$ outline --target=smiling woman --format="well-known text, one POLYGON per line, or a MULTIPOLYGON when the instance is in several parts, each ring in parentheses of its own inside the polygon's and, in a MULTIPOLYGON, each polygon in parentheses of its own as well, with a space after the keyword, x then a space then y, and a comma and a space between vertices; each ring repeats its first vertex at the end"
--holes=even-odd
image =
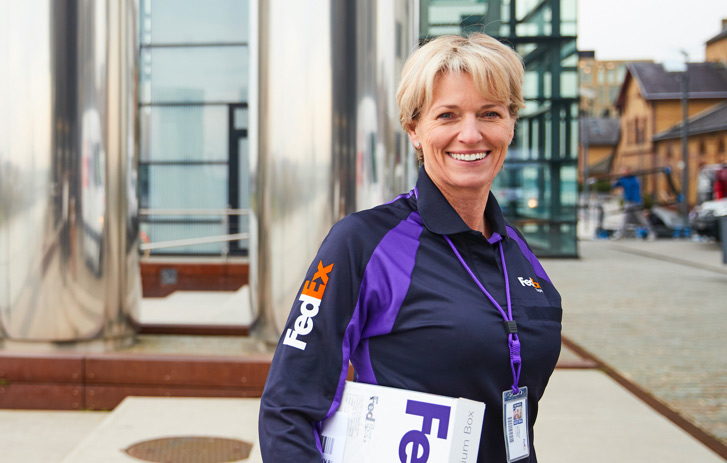
MULTIPOLYGON (((520 233, 506 221, 490 188, 507 154, 519 109, 523 106, 521 90, 523 67, 517 53, 488 36, 477 34, 470 37, 442 36, 424 45, 407 60, 398 94, 401 124, 408 133, 422 164, 415 189, 381 206, 347 216, 332 228, 308 271, 277 348, 261 403, 259 432, 263 460, 319 463, 329 450, 321 434, 321 423, 338 410, 351 362, 359 382, 473 400, 487 404, 476 462, 537 462, 531 437, 538 404, 560 353, 561 303, 559 294, 520 233)), ((402 442, 387 461, 406 460, 406 453, 416 448, 399 435, 402 442)), ((467 452, 466 462, 475 462, 474 452, 467 452)))
POLYGON ((515 118, 510 115, 506 102, 491 101, 480 94, 471 75, 467 73, 450 71, 435 78, 431 105, 422 112, 420 117, 409 126, 409 135, 414 145, 421 148, 424 166, 431 179, 448 201, 471 228, 480 231, 487 236, 484 215, 484 210, 492 182, 503 165, 508 146, 514 135, 515 118))
POLYGON ((474 34, 470 37, 446 36, 435 39, 410 57, 404 68, 397 96, 400 107, 400 120, 415 146, 420 161, 431 178, 449 202, 468 225, 488 236, 489 225, 484 219, 484 210, 493 180, 501 168, 514 134, 514 128, 519 109, 523 107, 522 84, 524 71, 521 59, 514 51, 493 38, 482 34, 474 34))

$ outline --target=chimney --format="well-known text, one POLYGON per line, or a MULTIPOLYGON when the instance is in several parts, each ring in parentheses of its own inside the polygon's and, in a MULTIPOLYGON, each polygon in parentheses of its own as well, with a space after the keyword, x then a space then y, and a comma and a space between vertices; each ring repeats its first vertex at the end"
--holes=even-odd
POLYGON ((723 30, 727 29, 727 18, 723 18, 722 21, 722 30, 723 30))

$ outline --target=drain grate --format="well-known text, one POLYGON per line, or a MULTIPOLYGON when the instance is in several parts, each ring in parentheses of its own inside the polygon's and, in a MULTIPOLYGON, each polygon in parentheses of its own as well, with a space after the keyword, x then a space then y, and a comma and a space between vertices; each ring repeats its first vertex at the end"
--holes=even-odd
POLYGON ((137 443, 124 450, 129 456, 146 461, 160 463, 223 463, 245 460, 249 457, 253 444, 240 440, 225 438, 202 436, 183 436, 154 439, 137 443))

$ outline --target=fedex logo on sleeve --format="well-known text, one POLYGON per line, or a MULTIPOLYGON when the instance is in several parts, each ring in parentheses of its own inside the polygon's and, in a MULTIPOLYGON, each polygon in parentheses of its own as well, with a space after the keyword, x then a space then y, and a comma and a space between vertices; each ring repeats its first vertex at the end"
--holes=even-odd
POLYGON ((414 415, 422 417, 422 423, 421 430, 414 429, 407 432, 402 438, 399 445, 399 458, 401 463, 427 463, 430 455, 430 444, 427 436, 431 434, 434 420, 438 421, 436 437, 440 439, 447 439, 451 408, 448 406, 429 403, 411 400, 407 400, 406 413, 410 415, 414 415))
POLYGON ((283 344, 296 348, 300 350, 305 350, 307 343, 298 338, 308 335, 314 327, 313 318, 318 314, 321 301, 326 289, 329 277, 329 273, 333 270, 334 263, 324 267, 322 261, 319 261, 316 272, 311 280, 306 280, 298 300, 301 302, 300 309, 300 314, 293 323, 293 329, 287 329, 283 342, 283 344))

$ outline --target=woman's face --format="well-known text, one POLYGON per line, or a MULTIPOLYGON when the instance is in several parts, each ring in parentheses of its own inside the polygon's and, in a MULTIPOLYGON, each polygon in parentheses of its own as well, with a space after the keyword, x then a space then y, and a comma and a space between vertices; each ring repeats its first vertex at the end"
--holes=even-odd
POLYGON ((503 164, 508 146, 514 135, 515 119, 511 117, 507 103, 490 101, 479 94, 471 76, 466 73, 448 73, 438 76, 434 83, 432 104, 424 109, 409 134, 411 140, 416 146, 419 142, 423 151, 425 169, 432 180, 448 199, 465 199, 471 195, 487 195, 493 181, 503 164))

